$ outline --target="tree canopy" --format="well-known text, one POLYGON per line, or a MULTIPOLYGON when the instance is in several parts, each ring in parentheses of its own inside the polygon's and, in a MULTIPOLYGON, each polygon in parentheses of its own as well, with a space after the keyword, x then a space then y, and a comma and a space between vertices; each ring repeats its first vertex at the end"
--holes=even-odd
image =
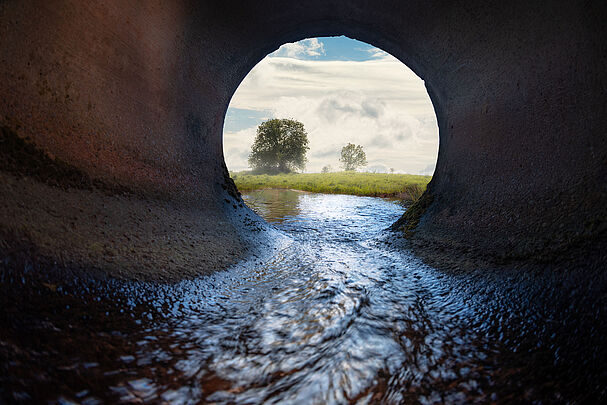
POLYGON ((249 165, 255 172, 268 173, 287 173, 298 169, 304 170, 306 161, 306 154, 309 149, 308 145, 309 143, 307 134, 302 123, 295 120, 287 119, 271 119, 260 124, 248 160, 249 165))
POLYGON ((364 151, 362 146, 349 143, 341 149, 341 154, 340 161, 344 170, 349 171, 356 170, 358 167, 367 165, 366 155, 364 151))

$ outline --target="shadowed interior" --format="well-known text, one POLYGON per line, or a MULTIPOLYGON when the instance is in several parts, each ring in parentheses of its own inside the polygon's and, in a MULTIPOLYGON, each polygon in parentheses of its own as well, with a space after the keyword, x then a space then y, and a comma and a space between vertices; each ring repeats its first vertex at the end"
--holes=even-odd
MULTIPOLYGON (((35 246, 35 255, 76 268, 97 268, 101 273, 136 278, 156 277, 171 279, 201 274, 230 265, 266 237, 265 226, 242 204, 223 162, 221 140, 224 116, 231 96, 253 66, 283 43, 316 36, 345 35, 379 47, 402 61, 424 80, 436 111, 440 133, 439 158, 425 207, 414 220, 420 222, 411 236, 416 245, 503 262, 556 261, 565 253, 586 259, 589 246, 604 246, 607 224, 606 74, 605 11, 601 2, 561 1, 544 4, 520 1, 502 2, 384 1, 312 0, 296 4, 270 0, 254 2, 224 1, 124 2, 30 1, 0 1, 0 92, 0 119, 4 137, 20 136, 51 158, 69 165, 87 177, 111 187, 60 187, 61 177, 45 183, 31 174, 31 162, 2 171, 2 212, 0 218, 4 250, 19 251, 24 246, 35 246), (155 251, 159 239, 166 248, 155 251)), ((3 143, 6 156, 16 154, 3 143)))

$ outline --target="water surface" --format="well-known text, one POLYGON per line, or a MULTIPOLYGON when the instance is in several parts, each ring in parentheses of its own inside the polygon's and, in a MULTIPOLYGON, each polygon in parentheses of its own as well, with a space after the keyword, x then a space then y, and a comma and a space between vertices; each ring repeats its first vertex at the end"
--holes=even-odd
POLYGON ((9 356, 3 365, 2 396, 7 399, 90 403, 108 402, 231 403, 413 403, 562 402, 574 392, 578 400, 584 396, 559 361, 558 348, 544 326, 548 320, 529 303, 515 300, 501 285, 483 283, 468 276, 449 276, 424 264, 408 251, 391 249, 381 241, 386 228, 405 211, 398 202, 368 197, 314 194, 285 190, 262 190, 242 196, 252 208, 289 237, 270 258, 255 258, 203 279, 166 286, 135 283, 83 286, 86 305, 72 292, 57 295, 57 286, 45 286, 53 292, 55 310, 49 310, 44 320, 19 321, 21 330, 31 331, 18 343, 6 337, 0 350, 20 350, 22 354, 9 356))

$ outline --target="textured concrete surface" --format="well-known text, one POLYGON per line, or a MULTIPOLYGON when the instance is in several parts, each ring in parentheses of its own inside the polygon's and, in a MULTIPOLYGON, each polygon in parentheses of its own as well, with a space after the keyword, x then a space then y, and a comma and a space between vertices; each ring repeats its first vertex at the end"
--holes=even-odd
POLYGON ((117 278, 172 282, 182 279, 190 279, 229 267, 247 254, 255 254, 260 247, 271 248, 268 238, 259 235, 266 225, 252 212, 238 207, 241 216, 238 222, 228 213, 218 209, 202 209, 191 203, 156 198, 152 199, 130 194, 111 195, 95 190, 63 189, 49 186, 28 178, 20 178, 0 173, 4 193, 0 203, 0 219, 3 225, 0 248, 12 261, 27 266, 32 264, 45 265, 51 268, 56 266, 66 275, 84 270, 90 276, 101 278, 108 276, 117 278), (34 261, 27 260, 27 256, 34 256, 34 261))
MULTIPOLYGON (((418 1, 312 0, 299 2, 222 0, 157 2, 112 0, 84 2, 72 0, 32 1, 3 0, 0 7, 0 124, 26 138, 49 156, 69 163, 96 180, 126 188, 144 199, 164 198, 175 199, 173 214, 180 217, 188 203, 210 219, 204 226, 208 232, 226 232, 225 239, 234 239, 221 223, 228 217, 238 233, 246 234, 237 197, 231 197, 222 154, 222 123, 229 100, 243 78, 258 61, 284 43, 314 36, 343 34, 378 46, 400 59, 424 79, 436 111, 440 129, 439 161, 430 190, 434 198, 413 236, 419 243, 506 260, 552 260, 556 251, 567 251, 570 246, 604 243, 607 220, 607 112, 606 11, 601 1, 506 2, 488 1, 418 1)), ((4 216, 0 227, 28 235, 35 227, 30 212, 35 209, 34 194, 9 221, 4 216)), ((20 180, 24 193, 46 193, 30 182, 20 180)), ((116 218, 111 232, 120 233, 132 225, 116 218)), ((92 256, 91 263, 107 269, 103 252, 92 256)), ((122 252, 123 261, 137 263, 139 253, 122 252)), ((202 251, 213 251, 216 241, 201 242, 202 251)), ((12 182, 2 182, 2 195, 9 195, 12 182)), ((49 206, 63 198, 48 192, 49 206)), ((44 208, 36 222, 52 215, 49 208, 44 208)), ((68 241, 67 233, 56 232, 54 239, 68 241)), ((82 233, 94 225, 82 218, 82 233)), ((100 199, 91 194, 79 204, 100 199)), ((59 217, 65 221, 69 216, 59 209, 59 217)), ((133 250, 151 247, 151 240, 133 250)), ((50 247, 48 255, 60 254, 50 247)))

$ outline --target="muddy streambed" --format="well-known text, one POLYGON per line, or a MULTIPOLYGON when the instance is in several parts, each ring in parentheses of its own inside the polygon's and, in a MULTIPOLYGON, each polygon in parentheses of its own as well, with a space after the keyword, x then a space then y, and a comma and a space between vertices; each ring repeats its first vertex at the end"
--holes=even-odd
POLYGON ((249 205, 287 236, 269 258, 256 257, 227 270, 199 280, 166 285, 111 281, 100 283, 72 279, 61 282, 42 282, 31 275, 36 269, 2 273, 3 305, 0 336, 0 402, 99 403, 115 402, 138 403, 401 403, 576 402, 593 401, 605 396, 605 367, 597 364, 603 351, 590 348, 602 339, 586 329, 583 356, 572 363, 571 347, 564 348, 560 334, 575 334, 575 312, 547 311, 506 284, 470 275, 457 276, 427 266, 406 250, 390 248, 385 239, 385 229, 404 212, 397 202, 378 198, 303 193, 286 190, 264 190, 243 196, 249 205))

